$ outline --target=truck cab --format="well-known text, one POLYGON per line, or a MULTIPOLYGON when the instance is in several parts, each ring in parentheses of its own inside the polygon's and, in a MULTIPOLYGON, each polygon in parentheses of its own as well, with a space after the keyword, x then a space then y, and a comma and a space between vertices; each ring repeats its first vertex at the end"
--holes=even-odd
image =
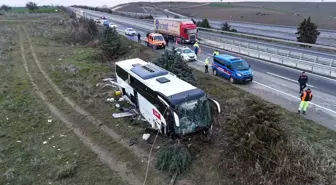
POLYGON ((145 40, 146 45, 149 47, 153 47, 155 49, 164 49, 166 45, 165 39, 164 39, 163 35, 162 35, 158 33, 147 33, 145 40))

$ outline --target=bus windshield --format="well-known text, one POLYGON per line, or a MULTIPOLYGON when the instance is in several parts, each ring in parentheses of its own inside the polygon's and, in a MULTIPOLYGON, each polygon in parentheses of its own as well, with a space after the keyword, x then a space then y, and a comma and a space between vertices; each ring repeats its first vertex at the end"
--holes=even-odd
POLYGON ((179 120, 180 126, 178 127, 175 126, 175 132, 182 135, 188 134, 194 132, 198 129, 206 127, 210 127, 211 121, 211 113, 210 106, 208 100, 206 96, 204 96, 200 98, 195 100, 188 101, 176 106, 176 112, 179 117, 179 120))
POLYGON ((232 64, 234 69, 241 71, 248 70, 249 68, 249 66, 247 62, 245 61, 241 61, 237 62, 233 62, 232 64))

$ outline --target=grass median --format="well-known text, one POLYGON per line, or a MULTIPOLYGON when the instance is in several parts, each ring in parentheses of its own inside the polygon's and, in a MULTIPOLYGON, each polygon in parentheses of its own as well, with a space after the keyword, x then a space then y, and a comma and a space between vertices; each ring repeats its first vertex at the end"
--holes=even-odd
MULTIPOLYGON (((219 101, 223 110, 214 126, 214 136, 211 143, 204 143, 195 138, 183 143, 192 155, 192 165, 178 177, 178 183, 201 184, 258 184, 267 182, 273 184, 314 184, 314 182, 327 182, 334 183, 332 175, 335 171, 334 165, 336 146, 336 135, 331 131, 315 123, 259 98, 233 86, 220 79, 212 77, 201 72, 191 70, 196 79, 195 85, 204 90, 212 97, 219 101)), ((99 40, 93 38, 86 40, 90 35, 86 26, 76 26, 78 22, 71 20, 66 20, 60 25, 58 20, 42 23, 33 23, 27 26, 27 30, 32 36, 32 42, 43 67, 55 83, 61 88, 65 95, 74 100, 96 117, 103 121, 108 127, 114 130, 125 138, 140 138, 144 132, 144 125, 127 119, 116 120, 111 117, 111 113, 116 110, 114 104, 105 103, 106 97, 111 97, 114 91, 110 89, 101 89, 101 83, 103 78, 114 76, 114 62, 122 60, 137 57, 147 61, 154 61, 160 56, 150 49, 119 36, 114 36, 111 45, 115 44, 114 49, 127 48, 127 52, 118 57, 111 52, 109 58, 101 49, 99 40), (80 44, 80 40, 85 40, 86 44, 80 44)), ((159 150, 170 143, 168 138, 159 137, 153 153, 153 159, 159 150)), ((136 144, 148 151, 152 144, 140 141, 136 144)), ((81 146, 80 144, 68 142, 69 147, 81 146)), ((98 167, 95 171, 99 172, 105 167, 98 167)), ((18 151, 8 151, 8 153, 14 155, 18 151)), ((95 156, 89 156, 88 161, 95 156)), ((14 77, 20 73, 13 73, 14 77)), ((31 143, 34 147, 38 143, 31 143)), ((7 79, 4 75, 1 79, 7 79)), ((121 156, 126 154, 120 153, 121 156)))

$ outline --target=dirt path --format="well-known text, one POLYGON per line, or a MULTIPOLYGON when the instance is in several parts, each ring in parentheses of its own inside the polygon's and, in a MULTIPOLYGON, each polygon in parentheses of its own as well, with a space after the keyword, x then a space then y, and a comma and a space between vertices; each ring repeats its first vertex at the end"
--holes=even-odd
MULTIPOLYGON (((86 117, 86 119, 96 126, 98 127, 116 141, 121 141, 122 137, 114 131, 105 125, 103 122, 96 118, 86 111, 76 103, 64 95, 62 91, 60 89, 52 80, 49 76, 43 69, 40 62, 37 57, 33 46, 31 42, 31 40, 25 28, 23 26, 23 29, 28 40, 29 45, 35 62, 39 69, 41 71, 45 78, 55 91, 57 93, 64 99, 66 103, 72 107, 76 112, 86 117)), ((147 159, 149 154, 142 149, 136 146, 134 146, 130 147, 127 143, 123 142, 118 142, 121 144, 126 148, 130 150, 134 154, 142 159, 147 159)))
MULTIPOLYGON (((26 73, 33 86, 36 93, 46 105, 49 109, 54 115, 56 117, 60 120, 71 130, 78 136, 81 141, 95 153, 96 153, 102 162, 109 166, 112 170, 117 172, 124 181, 130 184, 138 185, 143 183, 133 174, 131 170, 127 169, 126 165, 119 162, 115 159, 105 150, 94 143, 91 139, 84 135, 82 131, 74 126, 75 124, 68 119, 62 112, 51 103, 48 100, 44 94, 40 90, 38 86, 35 82, 29 70, 27 62, 23 45, 23 34, 20 27, 18 27, 20 39, 20 44, 22 59, 26 73)), ((32 47, 31 43, 25 30, 24 30, 30 45, 32 47)), ((36 55, 32 49, 33 58, 36 60, 36 55)), ((73 103, 73 107, 77 104, 73 103)))

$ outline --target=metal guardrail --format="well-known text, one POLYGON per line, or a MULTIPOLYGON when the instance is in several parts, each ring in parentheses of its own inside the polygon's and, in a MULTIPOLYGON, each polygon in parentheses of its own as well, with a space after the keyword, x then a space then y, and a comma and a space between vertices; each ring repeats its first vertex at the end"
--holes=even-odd
POLYGON ((336 61, 329 59, 325 59, 318 57, 295 52, 294 52, 261 46, 254 44, 226 39, 213 38, 207 37, 202 37, 200 43, 222 49, 242 54, 256 58, 269 61, 275 63, 282 64, 287 66, 296 68, 301 69, 323 75, 325 76, 336 77, 336 61))
MULTIPOLYGON (((307 54, 280 49, 273 47, 268 47, 256 44, 252 44, 247 42, 223 38, 213 37, 199 33, 199 38, 203 44, 242 54, 256 58, 282 64, 288 66, 309 71, 323 75, 332 77, 336 77, 336 60, 334 59, 325 58, 307 54)), ((148 30, 152 30, 152 26, 147 26, 143 24, 132 22, 132 24, 136 27, 148 30)), ((123 21, 118 19, 114 19, 113 22, 126 23, 123 21)))
POLYGON ((302 46, 307 46, 322 49, 324 49, 336 51, 336 47, 320 45, 316 44, 302 43, 300 42, 287 40, 275 38, 263 36, 254 35, 250 34, 234 32, 224 31, 216 29, 210 29, 206 28, 198 27, 199 30, 215 32, 219 33, 223 33, 229 35, 240 36, 252 38, 256 39, 260 39, 272 41, 280 42, 288 44, 292 44, 302 46))

